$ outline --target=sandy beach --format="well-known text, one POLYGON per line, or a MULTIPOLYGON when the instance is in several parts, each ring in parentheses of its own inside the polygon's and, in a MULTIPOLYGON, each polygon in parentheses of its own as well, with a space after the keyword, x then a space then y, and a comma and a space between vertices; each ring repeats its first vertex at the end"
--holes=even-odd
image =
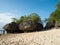
POLYGON ((12 34, 7 34, 0 36, 0 45, 60 45, 60 29, 53 29, 46 31, 34 32, 28 33, 24 33, 12 34))

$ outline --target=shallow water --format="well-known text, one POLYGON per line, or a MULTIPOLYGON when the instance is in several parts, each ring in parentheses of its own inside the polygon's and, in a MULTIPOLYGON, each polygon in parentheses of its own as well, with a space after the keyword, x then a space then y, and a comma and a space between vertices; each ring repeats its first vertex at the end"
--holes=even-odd
POLYGON ((4 34, 2 33, 6 34, 8 32, 4 31, 6 32, 2 32, 5 30, 0 30, 0 34, 4 34))

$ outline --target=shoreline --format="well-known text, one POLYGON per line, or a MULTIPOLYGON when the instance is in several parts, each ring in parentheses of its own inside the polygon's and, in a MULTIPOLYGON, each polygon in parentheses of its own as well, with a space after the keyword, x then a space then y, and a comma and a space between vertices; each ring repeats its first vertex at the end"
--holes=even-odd
POLYGON ((39 44, 44 45, 59 45, 60 43, 60 29, 53 29, 46 31, 34 32, 28 33, 24 33, 12 34, 8 34, 0 36, 0 45, 41 45, 39 44))

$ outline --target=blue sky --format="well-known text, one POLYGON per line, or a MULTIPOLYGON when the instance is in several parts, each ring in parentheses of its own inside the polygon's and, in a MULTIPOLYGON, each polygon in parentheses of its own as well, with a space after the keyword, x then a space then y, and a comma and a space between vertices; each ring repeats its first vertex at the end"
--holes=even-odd
POLYGON ((1 28, 4 24, 8 23, 12 21, 11 18, 15 18, 13 17, 17 18, 23 15, 27 15, 34 12, 38 14, 39 14, 39 15, 42 19, 43 21, 44 18, 48 18, 52 12, 56 9, 56 5, 58 1, 59 0, 0 0, 0 26, 1 28), (3 24, 3 25, 2 25, 2 24, 3 24))

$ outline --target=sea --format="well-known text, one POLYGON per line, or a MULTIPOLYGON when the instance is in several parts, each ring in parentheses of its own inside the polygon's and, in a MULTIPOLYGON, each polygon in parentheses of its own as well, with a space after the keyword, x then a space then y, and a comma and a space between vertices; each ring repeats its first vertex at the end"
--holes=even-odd
POLYGON ((0 34, 7 34, 7 31, 3 30, 0 30, 0 34))

